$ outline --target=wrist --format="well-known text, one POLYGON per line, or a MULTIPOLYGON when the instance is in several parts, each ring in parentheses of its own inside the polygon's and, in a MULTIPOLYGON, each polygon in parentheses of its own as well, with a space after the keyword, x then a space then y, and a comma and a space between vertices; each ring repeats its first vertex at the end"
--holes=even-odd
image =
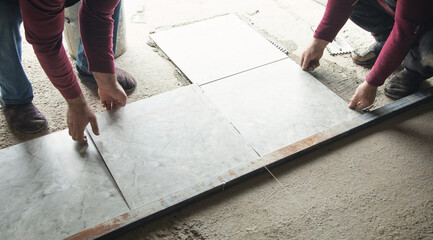
POLYGON ((365 81, 364 82, 365 87, 371 90, 376 90, 378 87, 374 85, 370 84, 367 80, 365 81))
POLYGON ((80 106, 85 105, 87 104, 85 99, 83 95, 84 94, 80 94, 78 97, 69 99, 66 99, 66 101, 68 105, 68 107, 80 106))
POLYGON ((97 72, 93 72, 93 75, 98 85, 98 87, 102 87, 103 88, 111 86, 109 87, 111 87, 117 83, 116 74, 112 73, 105 73, 97 72))
POLYGON ((328 41, 317 38, 313 38, 313 42, 312 44, 316 47, 322 50, 324 50, 329 43, 328 41))

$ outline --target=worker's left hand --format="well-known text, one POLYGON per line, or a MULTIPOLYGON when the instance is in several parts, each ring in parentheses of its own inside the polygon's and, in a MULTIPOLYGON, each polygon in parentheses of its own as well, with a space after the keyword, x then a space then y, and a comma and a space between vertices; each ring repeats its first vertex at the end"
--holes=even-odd
POLYGON ((98 93, 102 106, 108 110, 114 109, 118 107, 126 105, 127 96, 123 89, 118 82, 115 74, 92 72, 98 85, 98 93))
POLYGON ((96 116, 93 111, 88 105, 84 98, 83 94, 81 94, 77 97, 72 99, 66 99, 68 104, 67 117, 67 122, 69 131, 69 135, 71 136, 73 140, 80 142, 80 143, 87 142, 86 136, 84 133, 86 126, 90 123, 94 134, 99 135, 99 129, 96 116))
POLYGON ((360 110, 373 104, 374 101, 376 96, 377 87, 372 85, 371 85, 365 81, 363 83, 359 85, 351 99, 350 98, 349 108, 353 109, 360 110))

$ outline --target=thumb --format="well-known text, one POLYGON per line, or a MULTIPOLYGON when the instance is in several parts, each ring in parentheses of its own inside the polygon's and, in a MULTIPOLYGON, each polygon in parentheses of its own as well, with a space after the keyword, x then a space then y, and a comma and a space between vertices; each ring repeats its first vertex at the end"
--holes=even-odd
POLYGON ((97 118, 96 117, 94 118, 90 121, 90 124, 92 128, 92 130, 95 135, 99 135, 99 127, 97 122, 97 118))

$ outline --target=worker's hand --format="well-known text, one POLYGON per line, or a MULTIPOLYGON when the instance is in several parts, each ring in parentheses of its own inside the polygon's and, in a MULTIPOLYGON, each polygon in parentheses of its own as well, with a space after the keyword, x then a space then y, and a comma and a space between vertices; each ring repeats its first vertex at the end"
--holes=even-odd
POLYGON ((118 107, 126 105, 127 96, 123 89, 118 82, 115 74, 92 72, 98 85, 98 93, 102 106, 108 110, 114 109, 118 107))
POLYGON ((73 99, 67 99, 68 106, 67 117, 67 122, 69 129, 69 134, 72 138, 72 139, 81 143, 83 142, 87 142, 87 139, 84 133, 86 126, 90 123, 94 134, 99 135, 99 129, 96 116, 92 110, 88 105, 85 100, 82 94, 78 97, 73 99))
POLYGON ((349 108, 353 109, 360 110, 373 104, 374 101, 376 96, 377 87, 372 85, 371 85, 365 81, 363 83, 359 85, 351 99, 350 98, 349 108))
POLYGON ((324 50, 327 45, 329 42, 320 39, 314 38, 313 42, 310 45, 302 54, 301 57, 301 63, 300 61, 301 68, 305 71, 311 71, 320 66, 319 60, 323 55, 324 50))

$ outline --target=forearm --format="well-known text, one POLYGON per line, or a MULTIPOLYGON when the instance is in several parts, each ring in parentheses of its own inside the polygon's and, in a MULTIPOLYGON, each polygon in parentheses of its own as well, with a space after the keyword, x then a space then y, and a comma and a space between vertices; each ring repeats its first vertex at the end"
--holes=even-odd
POLYGON ((62 35, 64 23, 63 1, 30 1, 20 0, 20 5, 22 13, 26 36, 27 41, 33 46, 36 55, 42 67, 50 80, 53 84, 61 93, 66 99, 75 98, 80 95, 81 90, 68 58, 65 50, 62 44, 62 35))
POLYGON ((411 47, 422 34, 422 25, 432 16, 433 12, 432 13, 433 4, 427 0, 421 1, 415 5, 410 1, 406 0, 402 0, 397 2, 395 22, 394 26, 373 68, 366 78, 366 81, 370 84, 376 86, 382 85, 386 79, 402 62, 409 52, 411 47))
POLYGON ((80 10, 80 32, 83 44, 89 64, 89 71, 94 72, 111 73, 115 73, 114 60, 112 48, 113 48, 113 23, 112 14, 119 1, 120 0, 83 0, 80 10))
POLYGON ((325 12, 323 17, 315 32, 314 37, 320 39, 325 40, 329 42, 333 41, 337 34, 349 18, 353 10, 353 6, 357 0, 329 0, 327 4, 325 12))

